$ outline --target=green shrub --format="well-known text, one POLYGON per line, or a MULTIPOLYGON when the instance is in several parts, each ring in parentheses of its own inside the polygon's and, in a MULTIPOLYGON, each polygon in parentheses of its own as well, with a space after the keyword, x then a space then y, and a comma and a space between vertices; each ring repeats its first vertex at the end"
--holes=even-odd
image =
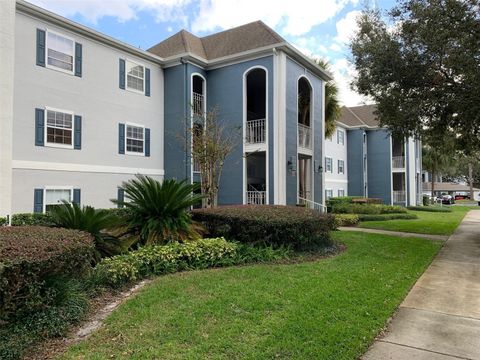
POLYGON ((197 190, 198 185, 189 184, 184 181, 166 180, 160 182, 148 176, 137 175, 135 179, 123 183, 122 187, 125 193, 125 201, 112 201, 127 209, 124 214, 125 231, 141 245, 163 244, 172 240, 177 241, 189 240, 198 238, 199 234, 192 222, 188 209, 202 201, 202 196, 193 194, 197 190))
POLYGON ((369 204, 381 204, 383 203, 382 199, 378 198, 354 198, 352 201, 352 203, 369 204))
POLYGON ((429 206, 430 204, 430 197, 427 195, 423 195, 422 198, 422 204, 425 206, 429 206))
POLYGON ((423 206, 410 206, 406 209, 417 211, 434 212, 448 213, 452 212, 452 210, 448 208, 444 207, 423 206))
POLYGON ((276 246, 284 245, 299 248, 331 244, 330 232, 335 228, 334 217, 330 215, 320 213, 304 207, 264 205, 247 205, 243 206, 228 206, 209 209, 199 209, 193 211, 193 219, 203 224, 211 237, 224 237, 230 240, 236 240, 243 243, 256 244, 268 244, 276 246))
POLYGON ((94 278, 100 283, 116 286, 153 275, 159 275, 189 269, 200 269, 218 266, 230 265, 235 263, 237 246, 235 243, 231 243, 222 238, 215 239, 200 239, 196 241, 184 243, 171 243, 166 245, 146 246, 126 254, 103 259, 94 269, 94 278))
POLYGON ((395 220, 402 219, 406 220, 411 219, 418 219, 417 215, 413 214, 407 214, 403 213, 405 214, 378 214, 374 215, 366 214, 362 214, 358 215, 360 221, 380 221, 395 220))
POLYGON ((332 212, 336 214, 372 214, 370 215, 379 214, 384 214, 405 213, 408 211, 404 208, 399 206, 395 206, 374 204, 359 204, 354 203, 350 204, 337 204, 332 207, 332 212))
POLYGON ((336 214, 335 217, 335 223, 337 228, 343 226, 354 226, 358 224, 359 222, 359 216, 356 214, 336 214))
POLYGON ((43 309, 55 303, 56 292, 53 285, 56 278, 81 278, 89 269, 93 251, 93 241, 89 234, 73 230, 33 226, 24 226, 20 227, 0 227, 0 320, 8 319, 13 314, 18 315, 25 312, 34 312, 39 309, 43 309))
POLYGON ((4 226, 8 224, 8 222, 7 218, 3 217, 0 217, 0 226, 4 226))
POLYGON ((21 213, 12 215, 12 219, 11 222, 12 226, 52 226, 53 224, 50 214, 36 213, 21 213))

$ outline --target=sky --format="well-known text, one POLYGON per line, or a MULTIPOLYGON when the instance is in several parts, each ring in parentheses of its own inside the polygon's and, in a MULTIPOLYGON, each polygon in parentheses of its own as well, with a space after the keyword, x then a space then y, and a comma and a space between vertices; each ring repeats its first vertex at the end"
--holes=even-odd
POLYGON ((204 36, 257 20, 262 20, 288 41, 308 56, 324 58, 330 62, 332 72, 339 89, 339 96, 341 103, 347 106, 359 105, 367 101, 351 89, 349 84, 355 72, 350 63, 350 56, 347 43, 356 29, 356 17, 366 4, 387 10, 394 6, 394 0, 306 0, 128 0, 28 0, 32 3, 122 41, 145 50, 182 29, 186 29, 198 36, 204 36))

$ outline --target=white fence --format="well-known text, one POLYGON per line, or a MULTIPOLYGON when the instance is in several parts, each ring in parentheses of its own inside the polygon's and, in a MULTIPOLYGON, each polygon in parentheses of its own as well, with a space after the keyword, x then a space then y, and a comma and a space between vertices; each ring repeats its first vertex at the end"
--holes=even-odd
POLYGON ((393 194, 393 202, 395 203, 399 203, 406 202, 406 193, 404 190, 396 191, 394 189, 393 194))
POLYGON ((192 102, 193 109, 193 113, 194 115, 203 117, 204 115, 204 96, 201 94, 194 92, 193 93, 193 104, 192 102))
POLYGON ((266 191, 247 191, 246 194, 246 203, 250 205, 262 205, 266 204, 266 191))
POLYGON ((403 156, 393 156, 392 159, 392 167, 395 168, 404 168, 405 166, 405 157, 403 156))
POLYGON ((311 136, 311 128, 307 126, 302 124, 298 124, 298 141, 299 147, 308 148, 306 149, 311 149, 312 145, 311 136))
POLYGON ((266 130, 265 123, 265 119, 257 119, 255 120, 248 120, 246 124, 246 141, 247 143, 252 144, 265 143, 265 136, 266 130))
POLYGON ((299 196, 297 199, 297 203, 300 205, 304 205, 306 207, 322 213, 326 213, 327 212, 327 208, 324 205, 305 198, 303 198, 299 196))

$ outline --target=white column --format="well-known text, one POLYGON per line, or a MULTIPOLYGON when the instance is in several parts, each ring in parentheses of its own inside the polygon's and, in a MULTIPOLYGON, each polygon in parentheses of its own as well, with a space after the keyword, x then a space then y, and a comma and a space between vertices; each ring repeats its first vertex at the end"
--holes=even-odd
POLYGON ((15 1, 8 0, 6 1, 0 1, 0 100, 0 216, 11 215, 12 207, 12 142, 13 120, 14 62, 14 49, 15 45, 14 41, 15 23, 15 1))
POLYGON ((408 167, 408 171, 407 188, 409 193, 408 200, 408 206, 416 206, 416 191, 417 193, 416 185, 416 181, 415 177, 416 173, 415 143, 414 139, 410 137, 407 141, 408 151, 408 159, 406 159, 406 163, 408 167))

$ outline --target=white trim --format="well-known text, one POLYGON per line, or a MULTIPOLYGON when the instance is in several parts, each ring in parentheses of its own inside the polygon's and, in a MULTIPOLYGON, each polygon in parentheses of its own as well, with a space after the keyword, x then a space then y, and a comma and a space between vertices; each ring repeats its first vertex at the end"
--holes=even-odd
MULTIPOLYGON (((194 174, 201 174, 201 172, 194 172, 194 160, 192 155, 193 145, 193 120, 194 116, 193 111, 193 80, 194 76, 200 76, 203 80, 202 88, 203 94, 204 104, 204 117, 203 115, 204 122, 206 121, 207 105, 207 81, 205 77, 201 73, 197 72, 192 72, 190 80, 190 126, 191 132, 190 137, 192 138, 190 142, 190 160, 191 174, 190 181, 192 185, 194 182, 193 180, 194 174)), ((205 124, 202 125, 205 127, 205 124)))
POLYGON ((45 31, 45 60, 44 58, 45 66, 46 68, 54 70, 74 76, 75 72, 75 43, 76 43, 75 39, 69 36, 63 34, 59 32, 46 28, 45 31), (72 65, 72 70, 70 71, 51 65, 48 64, 48 34, 50 33, 65 38, 72 41, 73 43, 72 65))
POLYGON ((109 166, 85 164, 63 163, 19 160, 12 160, 12 169, 17 170, 33 170, 56 171, 76 172, 97 173, 122 174, 133 174, 131 175, 140 174, 162 176, 164 175, 164 169, 137 168, 129 167, 109 166))
POLYGON ((246 151, 248 148, 246 144, 246 132, 247 110, 247 90, 246 83, 248 74, 255 69, 261 69, 265 71, 265 94, 266 96, 265 103, 265 165, 266 199, 265 204, 269 205, 269 195, 270 191, 269 180, 269 99, 268 95, 269 83, 269 75, 268 70, 265 66, 259 65, 255 65, 245 70, 243 74, 243 102, 242 106, 243 111, 242 122, 242 140, 243 148, 242 152, 243 156, 243 172, 242 176, 243 188, 243 204, 246 204, 247 176, 247 172, 246 161, 247 163, 246 151))
MULTIPOLYGON (((143 95, 145 95, 145 87, 146 83, 145 79, 146 71, 146 67, 144 64, 140 63, 137 61, 130 58, 124 58, 125 62, 125 90, 135 93, 143 95), (128 87, 128 77, 127 64, 128 62, 132 63, 138 66, 142 66, 143 68, 143 91, 131 88, 128 87)), ((137 78, 139 77, 133 76, 137 78)))
MULTIPOLYGON (((60 109, 47 106, 45 106, 44 117, 44 146, 47 147, 55 148, 70 149, 74 149, 74 128, 75 116, 73 111, 60 109), (72 117, 71 137, 71 145, 65 144, 52 143, 47 141, 47 130, 48 126, 47 121, 48 115, 48 111, 52 111, 71 115, 72 117)), ((53 126, 52 128, 58 128, 53 126)))
POLYGON ((333 158, 329 156, 325 156, 324 159, 325 159, 325 163, 323 164, 325 169, 325 171, 323 172, 333 174, 333 158), (331 169, 329 172, 327 169, 327 159, 330 159, 331 161, 331 169))
POLYGON ((341 183, 348 184, 348 180, 346 179, 331 179, 327 178, 326 177, 325 182, 331 184, 337 183, 341 183))
MULTIPOLYGON (((325 132, 326 128, 325 117, 325 97, 326 85, 326 81, 322 81, 322 104, 321 102, 322 108, 321 115, 322 117, 321 122, 322 120, 321 137, 321 154, 320 161, 322 161, 322 170, 324 165, 323 160, 326 153, 326 149, 325 132)), ((325 208, 326 205, 326 200, 323 191, 324 187, 325 189, 326 174, 323 170, 321 173, 321 183, 322 199, 322 203, 325 208)))
POLYGON ((52 204, 47 204, 46 201, 46 194, 47 190, 69 190, 70 192, 70 202, 73 202, 73 190, 74 190, 73 186, 45 186, 43 189, 43 197, 42 212, 45 213, 46 213, 46 206, 49 205, 54 205, 52 204))
MULTIPOLYGON (((144 156, 145 156, 145 141, 146 143, 145 134, 145 126, 141 124, 127 122, 126 124, 125 122, 125 155, 144 156), (143 130, 143 150, 140 154, 140 152, 136 152, 128 151, 127 148, 127 140, 128 126, 140 128, 144 129, 143 130)), ((136 140, 138 139, 133 139, 136 140)))
POLYGON ((392 145, 393 147, 393 141, 392 136, 393 135, 389 134, 389 145, 390 143, 389 149, 390 167, 391 186, 391 192, 390 196, 391 200, 390 205, 393 205, 393 167, 392 160, 393 150, 392 145))

